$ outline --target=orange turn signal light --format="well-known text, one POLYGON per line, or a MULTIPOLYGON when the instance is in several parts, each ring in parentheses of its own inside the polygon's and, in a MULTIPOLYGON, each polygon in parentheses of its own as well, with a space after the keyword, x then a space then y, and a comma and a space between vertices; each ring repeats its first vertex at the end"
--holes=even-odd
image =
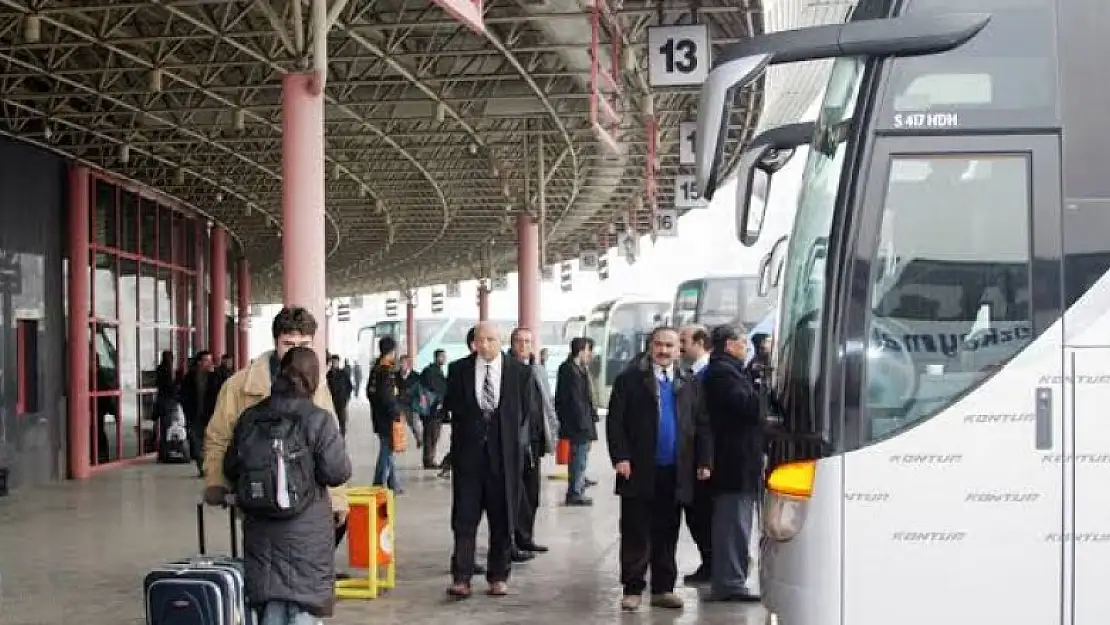
POLYGON ((767 479, 767 487, 772 493, 801 498, 808 498, 812 496, 816 466, 816 461, 812 460, 786 463, 775 468, 767 479))

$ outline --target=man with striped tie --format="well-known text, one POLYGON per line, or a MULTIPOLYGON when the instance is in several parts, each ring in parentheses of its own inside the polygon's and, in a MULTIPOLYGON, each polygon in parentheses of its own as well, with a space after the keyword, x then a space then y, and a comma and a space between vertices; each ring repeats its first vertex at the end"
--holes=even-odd
POLYGON ((451 521, 455 544, 451 562, 452 583, 447 593, 461 599, 471 596, 471 580, 475 566, 476 532, 484 512, 489 530, 489 549, 486 575, 491 596, 507 595, 515 519, 521 470, 521 432, 530 423, 534 389, 531 369, 503 355, 497 327, 484 321, 475 330, 475 353, 450 365, 444 407, 451 417, 452 499, 451 521))

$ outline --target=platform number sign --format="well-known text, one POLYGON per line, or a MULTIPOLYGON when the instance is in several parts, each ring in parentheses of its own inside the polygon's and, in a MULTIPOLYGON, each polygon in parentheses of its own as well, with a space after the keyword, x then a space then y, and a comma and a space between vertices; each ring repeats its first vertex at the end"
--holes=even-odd
POLYGON ((666 26, 648 28, 649 80, 651 87, 692 86, 700 86, 705 80, 710 69, 711 55, 708 24, 696 24, 694 25, 666 26))
POLYGON ((674 198, 674 207, 691 209, 702 208, 707 208, 708 204, 700 195, 696 187, 696 180, 694 175, 680 175, 675 177, 674 198))
POLYGON ((678 222, 679 211, 674 209, 661 209, 654 215, 655 225, 655 232, 658 237, 678 237, 677 221, 678 222))
POLYGON ((679 126, 679 157, 680 165, 696 165, 696 160, 695 142, 696 140, 696 122, 682 122, 679 126))
POLYGON ((446 285, 446 296, 450 298, 457 298, 461 296, 461 284, 458 282, 451 282, 446 285))

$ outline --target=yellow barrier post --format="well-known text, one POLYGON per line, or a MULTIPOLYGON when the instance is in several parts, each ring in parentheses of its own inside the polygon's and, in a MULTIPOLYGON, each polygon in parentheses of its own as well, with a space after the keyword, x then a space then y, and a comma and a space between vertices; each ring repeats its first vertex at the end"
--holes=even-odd
POLYGON ((385 487, 351 487, 347 492, 350 505, 348 533, 348 550, 352 568, 359 568, 363 563, 368 572, 365 577, 353 577, 336 581, 336 594, 338 599, 377 599, 379 591, 394 588, 396 581, 396 565, 394 531, 396 515, 394 493, 385 487), (363 513, 359 509, 364 509, 366 518, 365 535, 361 534, 364 528, 354 526, 363 513), (385 518, 380 530, 379 506, 384 500, 385 518), (365 561, 359 552, 366 550, 365 561), (383 565, 385 569, 384 580, 381 575, 383 565))

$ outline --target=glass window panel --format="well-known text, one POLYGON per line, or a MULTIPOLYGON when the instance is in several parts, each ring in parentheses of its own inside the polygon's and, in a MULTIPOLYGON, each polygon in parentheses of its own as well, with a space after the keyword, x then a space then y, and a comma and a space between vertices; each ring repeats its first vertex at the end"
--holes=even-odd
POLYGON ((172 262, 172 238, 173 234, 171 217, 174 212, 165 207, 156 205, 151 208, 157 208, 158 218, 158 260, 168 263, 172 262))
POLYGON ((157 310, 155 286, 157 269, 152 265, 148 263, 141 263, 141 275, 138 281, 139 322, 145 325, 155 323, 157 310))
POLYGON ((139 385, 140 389, 156 389, 156 371, 159 356, 156 329, 152 327, 140 327, 138 331, 138 349, 139 357, 138 361, 139 369, 138 373, 139 385))
POLYGON ((138 321, 138 262, 121 258, 119 280, 119 364, 121 388, 131 390, 138 387, 139 355, 136 340, 136 332, 138 321))
POLYGON ((91 227, 91 241, 101 245, 111 247, 118 247, 118 216, 116 192, 116 187, 98 178, 95 182, 94 200, 96 205, 92 217, 94 221, 91 227))
POLYGON ((140 424, 139 441, 141 448, 138 452, 142 455, 155 452, 157 448, 156 417, 155 411, 156 395, 153 393, 144 393, 139 396, 140 424))
POLYGON ((173 248, 172 252, 173 258, 172 262, 176 265, 182 265, 184 262, 183 258, 184 238, 184 225, 186 222, 181 215, 175 212, 171 212, 172 234, 172 242, 173 248))
POLYGON ((196 281, 193 276, 183 275, 186 295, 185 306, 185 321, 184 325, 191 326, 194 324, 194 317, 196 308, 195 304, 196 296, 196 281))
POLYGON ((172 272, 167 269, 161 268, 157 270, 157 281, 155 297, 156 299, 157 317, 158 325, 162 327, 173 324, 173 293, 172 272))
POLYGON ((96 318, 115 320, 117 316, 117 278, 118 272, 117 257, 101 252, 96 252, 95 259, 94 298, 93 313, 96 318))
POLYGON ((139 424, 139 397, 133 392, 125 392, 120 396, 121 412, 119 423, 119 427, 121 438, 121 452, 120 459, 126 459, 138 457, 140 451, 139 424))
POLYGON ((196 268, 196 220, 192 219, 187 219, 183 221, 182 250, 179 251, 179 259, 181 259, 182 264, 189 268, 196 268))
POLYGON ((168 351, 176 357, 177 353, 177 346, 174 339, 174 335, 172 330, 164 327, 156 330, 157 342, 157 350, 159 361, 160 362, 162 352, 168 351))
POLYGON ((158 236, 158 217, 157 213, 158 209, 158 204, 144 198, 140 198, 140 253, 146 257, 152 259, 157 258, 158 252, 157 240, 158 236))
POLYGON ((1026 157, 989 155, 969 157, 948 155, 933 157, 899 157, 892 161, 872 284, 866 395, 871 425, 867 440, 879 439, 938 413, 1003 365, 1032 340, 1029 270, 1029 169, 1026 157))
POLYGON ((120 248, 126 252, 139 253, 138 237, 139 215, 138 199, 136 195, 121 189, 120 196, 120 227, 121 239, 120 248))

